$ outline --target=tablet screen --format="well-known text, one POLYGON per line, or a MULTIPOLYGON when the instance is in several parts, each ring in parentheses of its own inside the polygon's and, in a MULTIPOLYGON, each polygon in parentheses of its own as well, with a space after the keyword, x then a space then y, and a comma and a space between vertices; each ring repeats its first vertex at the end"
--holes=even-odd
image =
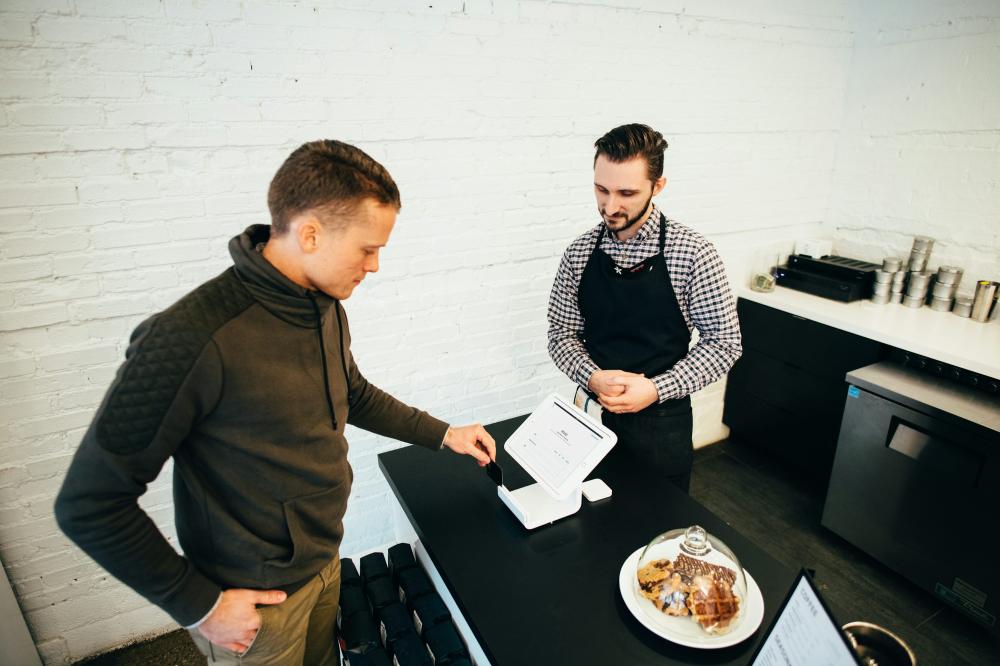
POLYGON ((553 487, 558 487, 606 440, 606 436, 585 421, 583 417, 574 413, 572 408, 555 401, 548 404, 545 410, 534 413, 524 425, 528 427, 520 438, 510 444, 512 449, 532 467, 539 480, 543 480, 553 487))
POLYGON ((800 664, 808 664, 818 666, 857 666, 859 662, 849 647, 843 632, 814 588, 805 572, 801 572, 753 661, 753 666, 796 666, 800 664))

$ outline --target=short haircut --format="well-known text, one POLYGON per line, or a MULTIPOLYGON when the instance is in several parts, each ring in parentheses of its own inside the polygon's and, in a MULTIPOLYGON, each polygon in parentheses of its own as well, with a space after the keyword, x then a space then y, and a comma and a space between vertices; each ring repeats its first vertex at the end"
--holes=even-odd
POLYGON ((664 152, 669 145, 661 134, 645 124, 632 123, 620 126, 609 131, 595 142, 596 151, 594 161, 601 155, 605 155, 608 160, 615 163, 625 162, 637 157, 645 158, 649 180, 655 182, 663 175, 664 152))
POLYGON ((281 235, 288 231, 289 222, 294 216, 307 211, 315 211, 323 224, 331 223, 333 217, 347 212, 365 198, 372 198, 383 204, 391 204, 398 210, 401 206, 398 187, 386 169, 369 155, 356 147, 339 141, 326 139, 306 143, 293 151, 277 171, 270 184, 268 194, 268 206, 271 214, 273 235, 281 235))

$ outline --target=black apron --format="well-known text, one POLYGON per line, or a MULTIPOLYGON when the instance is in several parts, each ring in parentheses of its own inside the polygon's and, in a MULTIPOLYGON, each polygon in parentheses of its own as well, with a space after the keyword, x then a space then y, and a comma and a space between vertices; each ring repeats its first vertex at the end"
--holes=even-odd
MULTIPOLYGON (((664 257, 666 222, 661 215, 659 227, 659 253, 631 267, 621 267, 599 247, 607 229, 603 226, 581 278, 578 293, 579 308, 584 321, 583 342, 588 353, 600 369, 619 369, 643 374, 651 378, 668 370, 687 354, 691 336, 674 292, 664 257)), ((615 450, 624 451, 640 459, 645 466, 652 466, 687 491, 693 454, 691 437, 692 425, 690 395, 681 398, 651 405, 638 413, 617 415, 605 410, 601 419, 619 438, 615 450)))

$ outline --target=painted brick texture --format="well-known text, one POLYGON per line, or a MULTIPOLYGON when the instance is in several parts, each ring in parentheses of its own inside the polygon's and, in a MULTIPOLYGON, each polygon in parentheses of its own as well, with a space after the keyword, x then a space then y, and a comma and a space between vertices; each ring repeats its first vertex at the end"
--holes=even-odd
MULTIPOLYGON (((997 19, 969 19, 954 30, 932 21, 898 28, 896 43, 884 43, 877 16, 863 14, 848 0, 734 2, 465 0, 337 2, 7 0, 0 7, 0 554, 45 663, 65 663, 172 626, 167 616, 112 579, 67 541, 56 528, 50 507, 66 466, 121 359, 133 326, 228 266, 226 241, 249 224, 267 222, 265 191, 271 175, 289 152, 304 141, 328 136, 355 143, 386 165, 402 188, 403 210, 378 274, 363 284, 348 303, 356 358, 369 380, 451 422, 494 421, 529 411, 546 393, 570 387, 546 356, 545 303, 561 251, 596 220, 590 182, 593 140, 618 123, 645 121, 669 138, 662 208, 716 242, 736 287, 743 284, 754 248, 789 247, 793 238, 828 233, 842 239, 888 238, 913 222, 959 217, 954 263, 996 260, 997 206, 996 70, 966 65, 960 85, 945 75, 962 54, 953 38, 985 55, 997 48, 997 19), (921 109, 906 126, 872 104, 884 91, 878 80, 913 56, 915 34, 925 47, 948 55, 911 107, 921 109), (903 193, 906 177, 920 184, 896 218, 882 197, 903 193), (925 199, 924 186, 942 185, 941 167, 948 166, 946 199, 925 199), (913 173, 867 172, 874 157, 913 173), (934 98, 950 86, 973 103, 934 98), (859 56, 879 64, 870 72, 859 56)), ((360 552, 393 541, 392 497, 377 468, 376 454, 400 445, 354 429, 350 436, 356 480, 346 521, 345 554, 360 552)), ((696 395, 696 440, 702 444, 723 438, 721 381, 696 395)), ((141 502, 174 543, 168 466, 141 502)), ((916 89, 916 74, 902 73, 899 85, 916 89)), ((904 234, 936 232, 918 224, 904 234)))

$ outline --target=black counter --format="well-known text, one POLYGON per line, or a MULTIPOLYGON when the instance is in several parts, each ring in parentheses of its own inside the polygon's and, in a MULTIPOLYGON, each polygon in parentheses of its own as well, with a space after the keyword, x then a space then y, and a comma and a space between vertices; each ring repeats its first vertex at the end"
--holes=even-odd
MULTIPOLYGON (((584 498, 581 510, 575 515, 529 533, 498 498, 496 486, 470 457, 409 447, 378 455, 380 466, 418 536, 489 659, 495 666, 540 665, 746 664, 797 573, 774 559, 687 495, 657 480, 649 471, 621 456, 606 460, 591 477, 603 478, 613 490, 612 498, 591 504, 584 498), (649 631, 633 617, 618 594, 619 569, 628 556, 664 530, 699 524, 731 546, 761 588, 766 606, 762 628, 740 645, 716 650, 702 650, 675 645, 649 631)), ((530 479, 502 450, 502 444, 526 417, 521 417, 486 426, 498 444, 498 460, 505 472, 505 485, 512 490, 528 484, 530 479)))

